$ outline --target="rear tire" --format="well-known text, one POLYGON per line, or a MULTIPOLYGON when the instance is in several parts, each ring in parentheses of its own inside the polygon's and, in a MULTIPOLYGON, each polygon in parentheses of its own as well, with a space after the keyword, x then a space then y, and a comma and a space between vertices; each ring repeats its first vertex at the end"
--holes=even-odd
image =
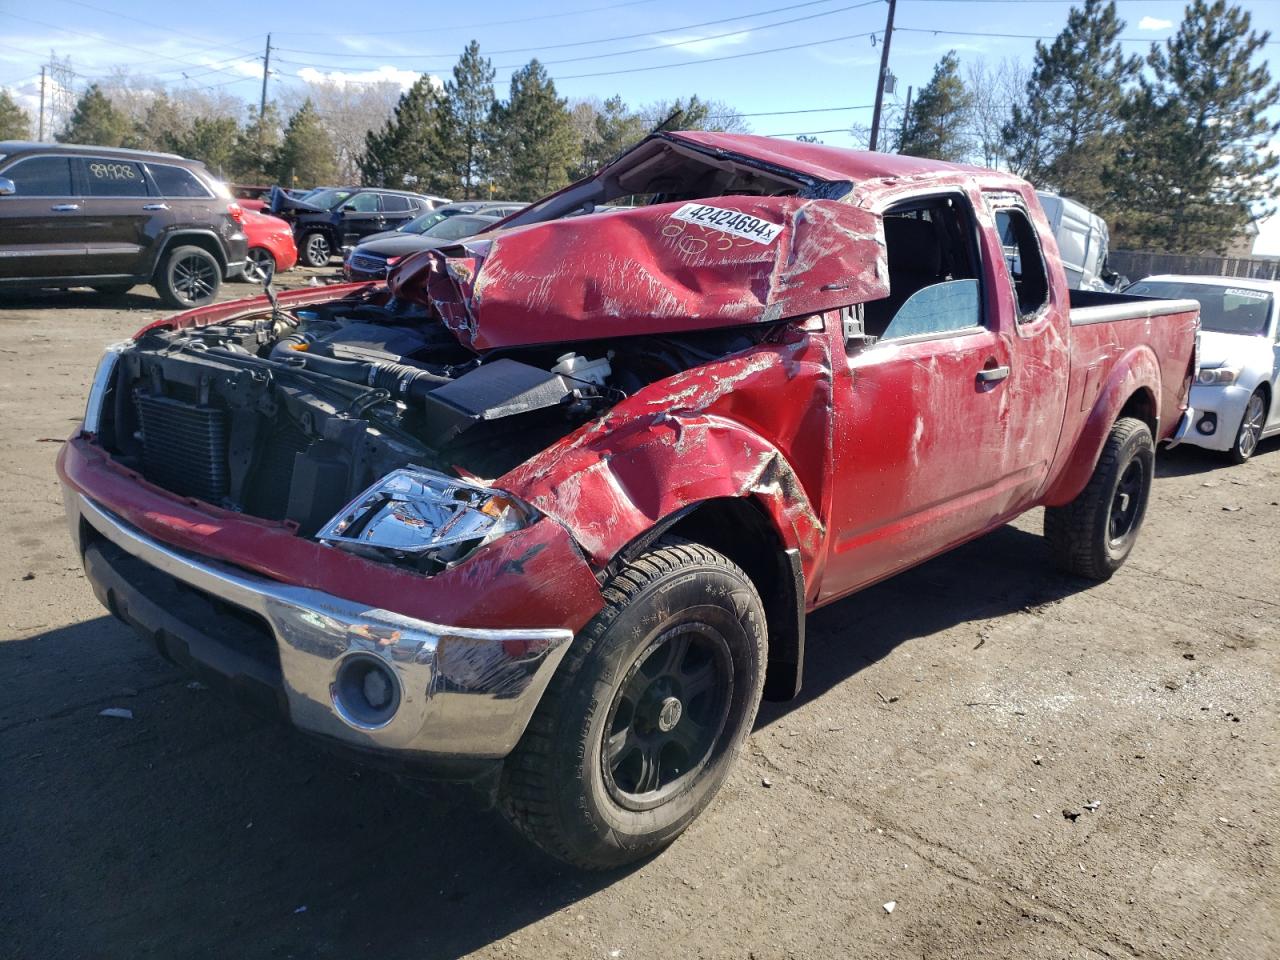
POLYGON ((1154 445, 1149 427, 1137 418, 1121 418, 1113 427, 1091 478, 1083 491, 1068 505, 1045 508, 1044 532, 1055 561, 1065 571, 1096 581, 1108 580, 1123 564, 1133 547, 1144 518, 1154 472, 1154 445))
POLYGON ((1258 388, 1250 397, 1248 402, 1232 446, 1227 455, 1229 460, 1236 465, 1243 464, 1252 457, 1261 438, 1262 431, 1266 421, 1267 409, 1266 397, 1262 389, 1258 388))
POLYGON ((181 309, 188 309, 212 302, 220 289, 222 274, 221 266, 215 257, 203 248, 194 246, 180 246, 168 253, 158 273, 156 280, 156 288, 164 302, 170 306, 181 309))
POLYGON ((304 235, 301 247, 301 256, 305 264, 310 267, 317 268, 326 266, 330 261, 332 254, 332 246, 326 234, 321 231, 312 231, 304 235))
POLYGON ((506 818, 528 839, 554 857, 583 869, 608 869, 646 857, 672 842, 715 797, 751 727, 761 696, 767 652, 765 616, 757 591, 747 575, 724 556, 704 546, 666 537, 648 551, 622 567, 603 588, 605 608, 579 633, 542 699, 520 743, 504 764, 498 800, 506 818))

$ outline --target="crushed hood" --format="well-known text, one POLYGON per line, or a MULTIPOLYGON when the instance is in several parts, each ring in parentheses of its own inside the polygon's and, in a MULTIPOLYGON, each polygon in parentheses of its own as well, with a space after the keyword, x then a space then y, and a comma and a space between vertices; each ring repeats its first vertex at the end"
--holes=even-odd
POLYGON ((396 297, 432 306, 465 345, 477 350, 618 336, 682 332, 762 322, 823 311, 888 295, 879 219, 863 209, 839 201, 785 197, 728 196, 686 203, 677 202, 592 214, 486 233, 456 245, 407 257, 391 273, 387 282, 396 297))

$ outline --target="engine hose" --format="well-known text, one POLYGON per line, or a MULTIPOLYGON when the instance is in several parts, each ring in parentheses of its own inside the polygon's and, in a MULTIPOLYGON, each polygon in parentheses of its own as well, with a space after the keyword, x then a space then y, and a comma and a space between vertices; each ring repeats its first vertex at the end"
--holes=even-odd
POLYGON ((293 334, 278 341, 269 354, 272 360, 342 380, 388 391, 391 396, 401 400, 422 400, 427 393, 452 381, 447 378, 413 366, 387 361, 357 361, 325 356, 310 352, 309 348, 315 341, 303 334, 293 334))

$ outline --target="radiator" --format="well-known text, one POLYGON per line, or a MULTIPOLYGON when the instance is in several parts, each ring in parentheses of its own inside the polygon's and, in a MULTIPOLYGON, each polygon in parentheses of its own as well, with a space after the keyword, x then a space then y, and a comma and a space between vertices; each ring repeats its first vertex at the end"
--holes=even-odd
POLYGON ((227 440, 228 436, 227 415, 225 411, 162 397, 142 395, 137 399, 143 437, 143 474, 150 481, 168 490, 214 503, 221 501, 228 494, 227 440))

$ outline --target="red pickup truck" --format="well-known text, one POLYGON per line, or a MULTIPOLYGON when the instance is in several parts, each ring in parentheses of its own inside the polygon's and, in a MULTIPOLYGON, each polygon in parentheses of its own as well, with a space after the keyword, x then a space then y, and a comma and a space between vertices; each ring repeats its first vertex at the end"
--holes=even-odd
POLYGON ((674 839, 718 792, 764 696, 788 698, 801 686, 806 613, 1043 506, 1048 548, 1067 572, 1098 580, 1112 575, 1131 551, 1148 502, 1155 445, 1185 428, 1198 322, 1197 303, 1070 292, 1032 187, 1000 172, 747 136, 666 132, 650 137, 599 171, 460 245, 407 258, 383 284, 337 286, 208 307, 161 321, 108 350, 93 381, 84 423, 58 460, 72 533, 98 598, 170 658, 312 735, 415 774, 485 779, 510 821, 547 852, 582 867, 606 867, 642 857, 674 839))

